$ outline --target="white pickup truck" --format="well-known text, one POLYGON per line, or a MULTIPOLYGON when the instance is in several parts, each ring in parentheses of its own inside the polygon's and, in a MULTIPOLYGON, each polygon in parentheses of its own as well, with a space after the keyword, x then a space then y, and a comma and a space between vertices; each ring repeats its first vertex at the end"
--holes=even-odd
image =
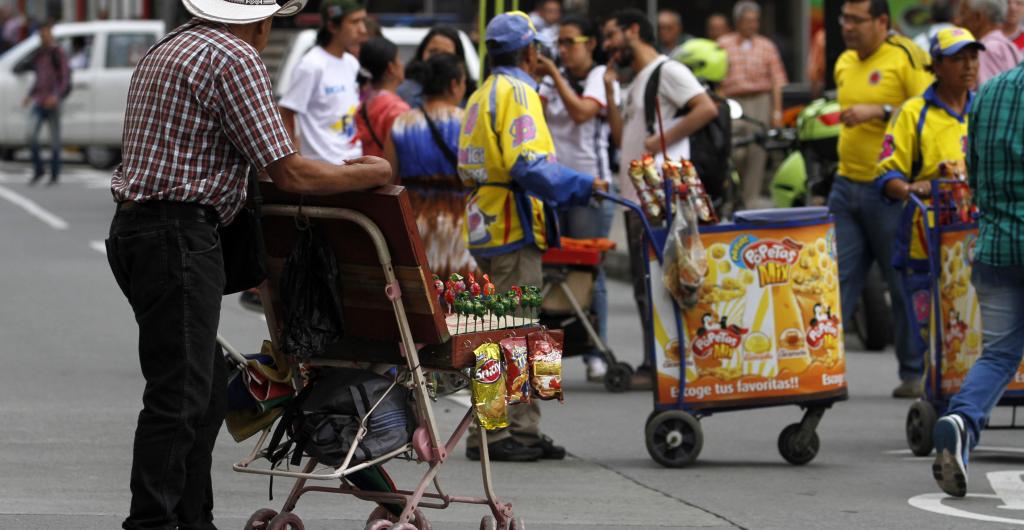
MULTIPOLYGON (((119 158, 127 94, 134 67, 146 52, 166 32, 163 21, 99 21, 92 22, 57 24, 53 29, 54 36, 72 59, 72 90, 62 107, 62 140, 65 146, 80 148, 89 164, 99 168, 111 167, 119 158)), ((0 157, 10 158, 15 150, 28 145, 30 130, 30 109, 21 105, 35 79, 32 62, 41 45, 38 35, 34 35, 0 55, 0 136, 0 157)), ((48 139, 48 135, 44 132, 42 139, 48 139)))

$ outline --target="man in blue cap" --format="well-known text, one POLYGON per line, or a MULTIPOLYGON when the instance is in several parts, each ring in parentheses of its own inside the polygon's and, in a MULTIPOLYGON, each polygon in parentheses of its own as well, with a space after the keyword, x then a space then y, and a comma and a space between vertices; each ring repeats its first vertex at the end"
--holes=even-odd
MULTIPOLYGON (((554 146, 545 118, 535 79, 531 75, 538 62, 537 33, 528 15, 518 10, 496 16, 488 25, 485 38, 492 73, 469 99, 460 134, 458 168, 461 178, 473 190, 467 201, 464 229, 470 251, 483 271, 488 273, 498 292, 506 292, 514 285, 540 286, 542 282, 541 257, 545 250, 559 241, 553 206, 587 205, 594 190, 607 190, 607 183, 556 163, 554 146)), ((488 433, 488 452, 492 460, 517 461, 564 458, 565 451, 539 432, 540 410, 535 402, 509 407, 510 427, 488 433)), ((479 431, 473 428, 467 441, 467 458, 479 460, 479 431)))

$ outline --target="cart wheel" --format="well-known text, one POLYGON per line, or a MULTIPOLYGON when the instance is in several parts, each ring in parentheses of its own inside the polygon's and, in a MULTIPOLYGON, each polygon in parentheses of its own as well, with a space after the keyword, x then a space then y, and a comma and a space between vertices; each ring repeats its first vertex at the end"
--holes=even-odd
POLYGON ((269 508, 262 508, 252 514, 244 526, 244 530, 259 530, 266 529, 268 524, 278 513, 277 511, 269 508))
POLYGON ((374 520, 368 521, 364 527, 364 530, 385 530, 391 527, 394 522, 384 519, 378 519, 374 520))
POLYGON ((645 438, 647 450, 652 458, 661 465, 674 468, 683 467, 695 461, 702 448, 703 442, 703 435, 701 426, 698 420, 688 413, 680 410, 670 410, 658 413, 648 420, 645 430, 645 438))
POLYGON ((820 447, 820 438, 816 432, 812 432, 812 436, 807 444, 801 445, 797 443, 797 436, 801 429, 801 423, 795 423, 787 426, 780 434, 778 441, 778 450, 785 460, 794 465, 803 465, 808 463, 813 460, 816 456, 820 447))
POLYGON ((914 455, 921 457, 930 455, 933 450, 933 430, 937 420, 937 413, 933 405, 927 401, 919 400, 913 403, 908 412, 906 420, 906 437, 908 445, 914 455))
POLYGON ((304 526, 302 521, 299 516, 292 512, 284 512, 277 515, 267 523, 267 530, 304 530, 304 526))
POLYGON ((489 515, 482 518, 480 524, 480 530, 497 530, 497 525, 496 521, 493 516, 489 515))
POLYGON ((608 367, 604 380, 604 384, 607 391, 615 393, 624 392, 629 390, 631 377, 633 373, 633 369, 629 364, 622 362, 616 362, 608 367))
POLYGON ((516 518, 511 520, 509 526, 509 530, 525 530, 526 528, 525 524, 522 518, 516 518))
POLYGON ((396 523, 388 527, 388 530, 417 530, 416 526, 410 523, 396 523))

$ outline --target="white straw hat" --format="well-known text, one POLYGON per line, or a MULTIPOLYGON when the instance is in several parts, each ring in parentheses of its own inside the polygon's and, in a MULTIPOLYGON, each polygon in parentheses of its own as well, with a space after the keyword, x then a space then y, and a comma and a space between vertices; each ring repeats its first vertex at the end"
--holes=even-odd
POLYGON ((281 5, 275 0, 182 0, 183 4, 190 13, 202 19, 230 24, 245 24, 260 21, 272 17, 284 17, 296 15, 306 4, 308 0, 290 0, 282 1, 281 5))

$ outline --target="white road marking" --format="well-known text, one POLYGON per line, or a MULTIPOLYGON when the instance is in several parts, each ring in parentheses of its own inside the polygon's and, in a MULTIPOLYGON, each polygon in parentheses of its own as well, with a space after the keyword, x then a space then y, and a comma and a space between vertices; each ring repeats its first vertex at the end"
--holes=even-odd
MULTIPOLYGON (((943 493, 929 493, 909 498, 908 503, 913 507, 943 515, 989 522, 1019 525, 1024 525, 1024 519, 1018 519, 981 514, 968 511, 943 503, 943 499, 952 502, 963 502, 952 498, 943 493)), ((998 495, 978 494, 968 494, 966 499, 999 499, 998 495)))
POLYGON ((91 241, 89 244, 90 248, 105 255, 106 255, 106 250, 104 241, 91 241))
POLYGON ((23 209, 27 212, 56 230, 66 230, 70 227, 66 221, 42 208, 35 202, 5 187, 0 186, 0 197, 23 209))
MULTIPOLYGON (((1024 448, 1018 447, 988 446, 978 446, 971 452, 975 453, 982 452, 1024 454, 1024 448)), ((909 449, 900 449, 896 450, 888 450, 883 452, 883 454, 892 455, 912 455, 912 451, 909 449)), ((932 458, 930 457, 914 457, 917 458, 932 458)))
POLYGON ((1018 470, 1014 471, 1004 471, 988 472, 987 476, 992 488, 998 497, 1005 503, 998 508, 1013 510, 1024 510, 1024 481, 1022 477, 1024 470, 1018 470))

